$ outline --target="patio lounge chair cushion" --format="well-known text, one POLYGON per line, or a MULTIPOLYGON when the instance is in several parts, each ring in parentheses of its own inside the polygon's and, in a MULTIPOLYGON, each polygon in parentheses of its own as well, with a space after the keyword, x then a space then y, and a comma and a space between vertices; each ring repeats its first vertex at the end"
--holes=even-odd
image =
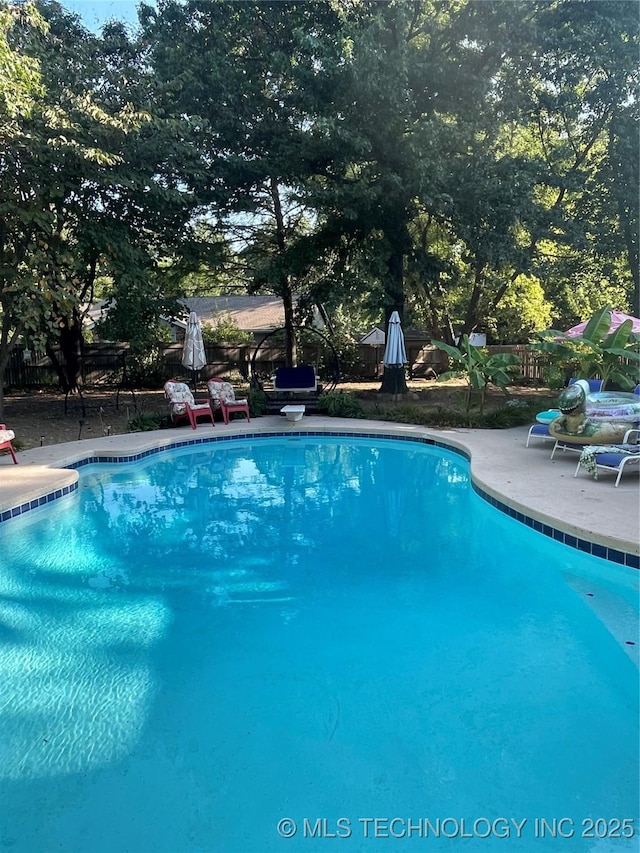
POLYGON ((530 427, 527 438, 526 445, 524 446, 528 447, 532 438, 536 438, 545 441, 555 441, 555 438, 550 434, 548 424, 536 423, 530 427))
POLYGON ((578 476, 581 466, 597 480, 599 468, 618 472, 614 485, 617 487, 625 467, 640 463, 640 444, 631 441, 631 437, 640 438, 640 429, 629 429, 625 435, 625 442, 619 445, 595 445, 585 446, 582 450, 574 476, 578 476))
POLYGON ((196 429, 198 417, 208 417, 214 423, 213 412, 209 401, 196 402, 190 389, 186 383, 171 380, 164 384, 165 397, 170 404, 172 418, 175 423, 182 419, 188 419, 193 429, 196 429))
POLYGON ((597 479, 597 466, 603 466, 617 468, 622 460, 632 455, 636 455, 640 453, 640 445, 592 445, 584 448, 581 453, 580 460, 580 465, 597 479))
POLYGON ((14 463, 19 464, 12 445, 12 441, 15 437, 13 430, 7 429, 5 424, 0 424, 0 450, 8 450, 14 463))
MULTIPOLYGON (((602 387, 604 383, 604 379, 589 379, 580 381, 586 381, 588 384, 590 393, 598 393, 602 391, 602 387)), ((568 386, 575 384, 579 380, 575 377, 569 379, 568 386)))
POLYGON ((302 365, 297 367, 281 367, 276 370, 275 375, 274 388, 279 391, 298 392, 315 392, 317 389, 317 382, 314 366, 302 365))
POLYGON ((229 424, 229 415, 234 412, 244 413, 250 422, 250 417, 248 401, 246 398, 236 398, 233 386, 224 380, 212 379, 207 382, 207 387, 214 410, 221 410, 225 424, 229 424))

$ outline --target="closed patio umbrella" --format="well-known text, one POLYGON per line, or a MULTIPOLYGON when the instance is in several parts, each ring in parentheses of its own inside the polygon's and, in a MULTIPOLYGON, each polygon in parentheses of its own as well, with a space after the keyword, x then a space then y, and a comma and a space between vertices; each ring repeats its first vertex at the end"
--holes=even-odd
POLYGON ((385 375, 384 389, 396 395, 405 391, 404 366, 408 360, 406 354, 404 338, 398 311, 393 311, 389 320, 383 363, 385 370, 390 376, 390 382, 385 375))
POLYGON ((196 389, 197 375, 198 371, 206 365, 206 358, 200 323, 198 316, 195 312, 191 312, 186 327, 182 359, 183 366, 192 370, 194 390, 196 389))

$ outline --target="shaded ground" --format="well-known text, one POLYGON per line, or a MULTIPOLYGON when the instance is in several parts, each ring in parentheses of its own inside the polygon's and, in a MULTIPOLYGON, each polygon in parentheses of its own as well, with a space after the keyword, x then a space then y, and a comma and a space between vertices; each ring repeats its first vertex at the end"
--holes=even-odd
MULTIPOLYGON (((16 449, 24 450, 39 446, 99 437, 106 433, 119 434, 128 432, 127 424, 136 414, 157 414, 163 417, 168 416, 168 407, 162 391, 122 391, 116 408, 116 389, 87 389, 83 391, 85 415, 78 395, 68 397, 66 414, 64 394, 49 391, 14 392, 6 396, 3 422, 16 433, 16 449)), ((368 415, 375 417, 377 409, 409 404, 427 410, 461 407, 465 389, 461 382, 436 383, 428 380, 415 380, 408 383, 409 393, 395 402, 391 396, 378 393, 379 382, 357 383, 343 383, 338 389, 354 392, 363 403, 368 415)), ((546 408, 554 394, 547 389, 513 387, 509 390, 512 397, 518 399, 540 401, 540 409, 546 408)), ((487 408, 505 405, 504 394, 494 390, 488 394, 487 408)))
POLYGON ((78 395, 69 396, 65 413, 65 395, 48 390, 11 394, 5 397, 3 422, 16 434, 15 447, 24 450, 43 445, 56 444, 86 438, 100 437, 110 429, 111 434, 128 433, 127 424, 136 411, 166 415, 168 411, 162 391, 122 392, 119 399, 119 407, 116 409, 116 390, 84 389, 83 394, 85 412, 84 416, 78 395))

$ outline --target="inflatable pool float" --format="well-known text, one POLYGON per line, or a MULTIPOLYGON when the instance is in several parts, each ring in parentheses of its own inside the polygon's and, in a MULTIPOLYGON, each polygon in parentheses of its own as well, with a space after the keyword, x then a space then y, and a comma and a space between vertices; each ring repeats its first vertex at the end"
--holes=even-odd
POLYGON ((586 415, 591 420, 598 421, 613 420, 621 422, 631 423, 640 421, 640 395, 631 393, 619 392, 601 392, 589 394, 586 399, 586 415))
POLYGON ((536 420, 540 423, 547 425, 561 414, 559 409, 552 409, 545 411, 541 412, 536 415, 536 420))
POLYGON ((563 390, 558 400, 560 415, 549 423, 549 433, 558 440, 578 444, 620 444, 631 423, 640 422, 640 396, 621 392, 607 392, 591 393, 587 381, 579 380, 574 384, 563 390))

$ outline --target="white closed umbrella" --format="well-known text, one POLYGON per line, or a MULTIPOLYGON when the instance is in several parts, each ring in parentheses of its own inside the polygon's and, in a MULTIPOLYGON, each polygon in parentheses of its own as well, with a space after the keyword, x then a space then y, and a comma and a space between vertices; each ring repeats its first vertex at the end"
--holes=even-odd
POLYGON ((398 311, 393 311, 389 320, 383 363, 385 370, 391 372, 393 377, 392 386, 392 393, 399 394, 404 387, 404 366, 408 361, 406 354, 404 337, 398 311))
POLYGON ((384 367, 402 367, 408 360, 406 355, 404 337, 398 312, 394 311, 391 315, 389 320, 388 331, 383 361, 384 367))
POLYGON ((193 371, 193 376, 194 392, 196 388, 197 372, 206 365, 206 358, 200 323, 198 316, 195 312, 191 312, 186 327, 182 358, 182 365, 193 371))

